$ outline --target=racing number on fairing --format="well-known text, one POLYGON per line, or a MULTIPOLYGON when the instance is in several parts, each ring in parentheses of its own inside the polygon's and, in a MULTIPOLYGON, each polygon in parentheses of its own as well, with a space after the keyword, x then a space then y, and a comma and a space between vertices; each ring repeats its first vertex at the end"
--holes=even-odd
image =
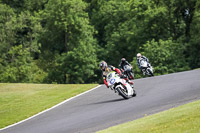
POLYGON ((115 82, 115 79, 111 79, 110 82, 112 84, 116 83, 115 82))
POLYGON ((112 77, 112 73, 111 72, 108 76, 108 80, 109 79, 112 77))

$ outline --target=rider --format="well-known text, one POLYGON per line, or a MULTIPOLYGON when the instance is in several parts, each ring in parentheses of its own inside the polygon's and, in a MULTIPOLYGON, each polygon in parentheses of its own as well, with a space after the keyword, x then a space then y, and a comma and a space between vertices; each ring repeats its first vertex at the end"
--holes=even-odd
POLYGON ((122 58, 120 64, 119 65, 123 70, 124 68, 124 66, 127 65, 131 66, 131 64, 124 58, 122 58))
MULTIPOLYGON (((149 62, 148 58, 144 56, 140 53, 138 53, 137 56, 137 64, 139 68, 141 71, 142 73, 142 67, 141 69, 140 62, 138 62, 142 59, 145 59, 143 60, 147 61, 148 65, 149 63, 149 62)), ((143 73, 144 75, 144 72, 143 73)))
POLYGON ((110 65, 108 66, 106 62, 105 61, 101 61, 103 62, 100 62, 99 67, 101 68, 104 81, 104 83, 107 87, 108 89, 108 84, 106 78, 108 73, 112 71, 115 71, 116 72, 129 83, 131 84, 131 87, 134 83, 132 81, 128 80, 128 78, 124 75, 122 75, 121 71, 117 68, 114 67, 110 65))

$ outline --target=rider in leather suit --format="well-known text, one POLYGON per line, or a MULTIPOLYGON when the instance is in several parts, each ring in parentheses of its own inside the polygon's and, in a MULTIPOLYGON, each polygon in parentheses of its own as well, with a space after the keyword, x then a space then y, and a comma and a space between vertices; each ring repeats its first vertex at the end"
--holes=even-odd
POLYGON ((123 78, 129 83, 131 84, 131 86, 135 83, 131 81, 124 75, 122 75, 121 71, 117 68, 114 67, 110 65, 108 66, 106 62, 105 61, 101 61, 103 62, 100 62, 99 67, 101 68, 104 81, 104 83, 108 88, 108 84, 106 78, 108 73, 112 71, 115 71, 123 78))
POLYGON ((119 63, 120 68, 124 69, 122 68, 126 65, 127 65, 131 66, 130 62, 129 64, 128 61, 124 58, 122 58, 120 64, 119 63))
POLYGON ((139 60, 141 60, 141 58, 148 62, 149 65, 149 59, 141 54, 142 53, 138 53, 137 56, 137 64, 139 68, 141 71, 141 73, 142 71, 144 76, 145 75, 143 71, 142 70, 141 66, 140 65, 139 60))

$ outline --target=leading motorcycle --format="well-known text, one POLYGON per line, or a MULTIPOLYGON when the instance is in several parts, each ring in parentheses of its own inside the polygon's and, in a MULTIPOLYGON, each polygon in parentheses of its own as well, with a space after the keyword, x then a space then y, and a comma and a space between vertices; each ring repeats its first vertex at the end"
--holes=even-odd
POLYGON ((123 97, 125 99, 129 99, 130 97, 134 97, 136 96, 136 92, 130 84, 124 79, 119 76, 120 75, 115 72, 115 71, 111 71, 111 72, 107 74, 107 77, 108 87, 112 89, 110 90, 113 90, 123 97))

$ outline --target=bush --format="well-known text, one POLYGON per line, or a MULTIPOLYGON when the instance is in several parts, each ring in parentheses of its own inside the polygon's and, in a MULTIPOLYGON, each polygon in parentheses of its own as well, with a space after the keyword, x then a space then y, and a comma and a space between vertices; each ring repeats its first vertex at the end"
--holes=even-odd
MULTIPOLYGON (((148 41, 144 46, 144 47, 139 49, 144 52, 141 52, 142 55, 146 56, 149 60, 154 69, 154 73, 155 75, 159 75, 177 72, 187 70, 189 69, 189 67, 188 63, 187 63, 183 53, 185 49, 185 46, 179 43, 175 42, 174 43, 171 39, 165 40, 167 41, 160 40, 157 42, 153 39, 152 41, 148 41)), ((134 58, 132 63, 134 67, 135 65, 136 67, 136 58, 134 58)), ((136 72, 140 72, 140 70, 135 68, 136 72)), ((140 76, 136 74, 136 78, 138 78, 142 76, 140 76)))

